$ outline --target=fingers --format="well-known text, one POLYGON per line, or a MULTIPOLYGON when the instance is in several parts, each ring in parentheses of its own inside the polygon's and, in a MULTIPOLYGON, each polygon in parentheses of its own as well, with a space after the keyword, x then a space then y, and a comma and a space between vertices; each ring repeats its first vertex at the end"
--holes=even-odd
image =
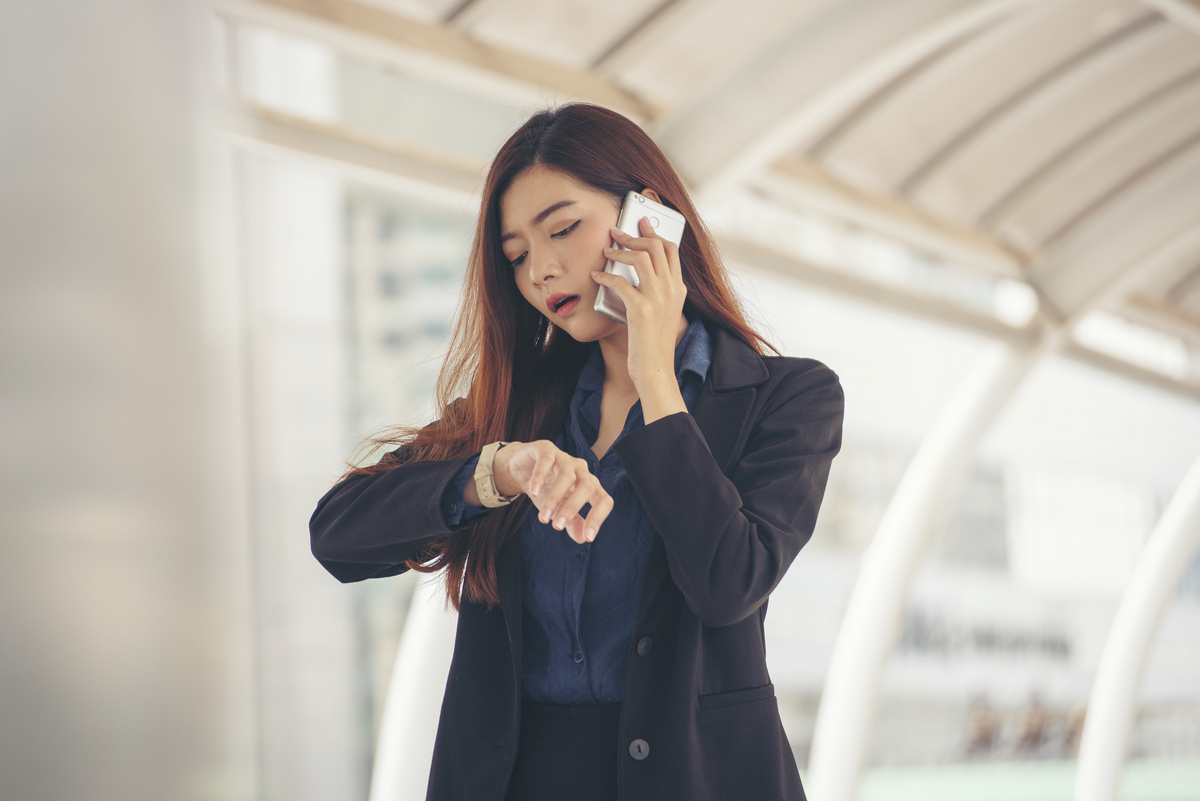
POLYGON ((575 486, 577 479, 576 472, 568 466, 563 466, 567 469, 558 469, 558 474, 548 486, 540 498, 534 499, 540 510, 538 519, 543 523, 552 523, 555 528, 561 530, 565 525, 565 520, 560 519, 566 516, 566 510, 559 510, 567 494, 575 486))
MULTIPOLYGON (((677 244, 661 237, 650 223, 649 218, 643 217, 639 222, 639 231, 643 234, 640 239, 630 238, 633 243, 644 241, 650 245, 653 262, 658 263, 657 254, 661 253, 663 257, 662 261, 667 271, 677 275, 681 273, 678 248, 677 244)), ((631 244, 620 242, 626 247, 633 248, 631 244)))
POLYGON ((558 448, 548 441, 543 440, 532 444, 536 449, 536 460, 527 485, 527 494, 532 498, 539 495, 547 481, 552 479, 551 473, 555 466, 557 454, 562 452, 558 448))
POLYGON ((594 540, 596 534, 614 508, 614 499, 602 489, 589 498, 591 506, 587 517, 582 524, 583 534, 588 541, 594 540))
POLYGON ((538 459, 531 473, 528 493, 539 511, 539 521, 566 532, 573 540, 580 543, 593 541, 597 533, 613 507, 613 501, 596 477, 592 475, 585 460, 569 456, 547 440, 533 444, 538 452, 538 459), (585 522, 579 511, 589 502, 592 507, 585 522))
POLYGON ((639 296, 639 292, 624 276, 598 271, 592 271, 591 276, 598 284, 606 286, 615 291, 627 308, 632 303, 637 301, 633 300, 639 296))
POLYGON ((639 229, 644 236, 634 237, 616 227, 611 229, 613 240, 626 250, 615 248, 606 249, 606 257, 619 262, 631 265, 639 270, 639 277, 643 277, 644 271, 649 270, 656 274, 664 274, 670 271, 671 266, 666 246, 672 244, 658 236, 646 217, 639 220, 639 229))
POLYGON ((559 514, 556 519, 556 527, 564 527, 570 537, 575 541, 581 543, 593 541, 597 532, 613 507, 613 500, 600 485, 598 480, 578 482, 559 508, 559 514), (579 513, 585 504, 591 503, 591 508, 585 520, 579 513), (567 510, 571 510, 571 516, 566 515, 567 510), (563 526, 557 525, 562 520, 563 526))

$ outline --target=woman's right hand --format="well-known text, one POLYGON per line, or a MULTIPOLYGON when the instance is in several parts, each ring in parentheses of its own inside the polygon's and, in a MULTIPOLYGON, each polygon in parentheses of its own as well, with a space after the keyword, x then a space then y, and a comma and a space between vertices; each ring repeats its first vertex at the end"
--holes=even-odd
POLYGON ((513 442, 497 451, 493 464, 493 475, 497 489, 502 495, 527 494, 539 510, 539 521, 552 524, 555 529, 565 530, 572 540, 581 543, 593 541, 601 526, 613 508, 613 500, 589 470, 585 460, 570 456, 547 439, 528 443, 513 442), (585 504, 592 505, 585 520, 579 513, 585 504))

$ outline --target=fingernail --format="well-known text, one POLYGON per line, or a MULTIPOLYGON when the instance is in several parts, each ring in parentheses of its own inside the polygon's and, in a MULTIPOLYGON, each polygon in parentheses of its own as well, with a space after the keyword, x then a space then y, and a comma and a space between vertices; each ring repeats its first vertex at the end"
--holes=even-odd
POLYGON ((595 537, 596 533, 594 528, 589 527, 586 533, 586 537, 589 541, 593 541, 595 537))
POLYGON ((591 276, 594 278, 600 275, 600 271, 591 271, 591 276))
POLYGON ((544 510, 539 513, 539 521, 544 524, 549 522, 549 515, 547 511, 544 510))
POLYGON ((555 527, 561 531, 565 527, 566 521, 566 517, 559 517, 555 522, 555 527))

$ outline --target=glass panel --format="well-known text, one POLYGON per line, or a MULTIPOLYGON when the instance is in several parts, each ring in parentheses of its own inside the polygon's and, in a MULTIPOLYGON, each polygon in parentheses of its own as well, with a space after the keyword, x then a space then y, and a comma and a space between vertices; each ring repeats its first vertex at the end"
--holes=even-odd
POLYGON ((415 200, 362 185, 347 185, 345 210, 349 289, 349 313, 355 381, 355 401, 351 429, 364 434, 385 425, 425 423, 437 414, 433 406, 434 385, 459 297, 472 234, 472 219, 415 200))
POLYGON ((1187 346, 1181 338, 1135 323, 1108 312, 1096 311, 1087 315, 1074 329, 1073 336, 1080 344, 1137 366, 1181 380, 1194 379, 1190 373, 1190 360, 1187 346))
POLYGON ((383 142, 389 141, 435 155, 449 157, 473 168, 485 166, 508 135, 526 118, 529 112, 482 95, 467 92, 397 68, 346 55, 320 43, 251 24, 233 22, 239 38, 240 90, 249 100, 278 111, 371 134, 383 142))
POLYGON ((705 206, 706 219, 718 232, 726 232, 820 266, 855 274, 880 285, 948 301, 1014 327, 1022 327, 1032 319, 1037 307, 1036 297, 1030 288, 1012 280, 986 275, 913 249, 895 240, 813 214, 800 214, 749 192, 730 191, 721 201, 705 206))
POLYGON ((374 744, 408 604, 416 579, 412 576, 340 586, 312 557, 306 533, 308 517, 365 435, 386 424, 423 424, 432 416, 432 388, 462 280, 472 221, 463 215, 351 181, 331 171, 286 159, 242 154, 240 215, 247 329, 251 510, 254 562, 252 580, 258 613, 256 639, 266 797, 296 800, 365 797, 374 744))

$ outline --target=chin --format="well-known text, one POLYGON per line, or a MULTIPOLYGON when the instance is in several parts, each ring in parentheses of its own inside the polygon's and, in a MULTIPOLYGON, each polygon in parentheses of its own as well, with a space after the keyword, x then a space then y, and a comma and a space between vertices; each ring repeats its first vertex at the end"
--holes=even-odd
POLYGON ((594 342, 605 338, 626 327, 589 307, 584 309, 577 310, 571 317, 564 321, 552 321, 556 327, 566 333, 578 342, 594 342))

